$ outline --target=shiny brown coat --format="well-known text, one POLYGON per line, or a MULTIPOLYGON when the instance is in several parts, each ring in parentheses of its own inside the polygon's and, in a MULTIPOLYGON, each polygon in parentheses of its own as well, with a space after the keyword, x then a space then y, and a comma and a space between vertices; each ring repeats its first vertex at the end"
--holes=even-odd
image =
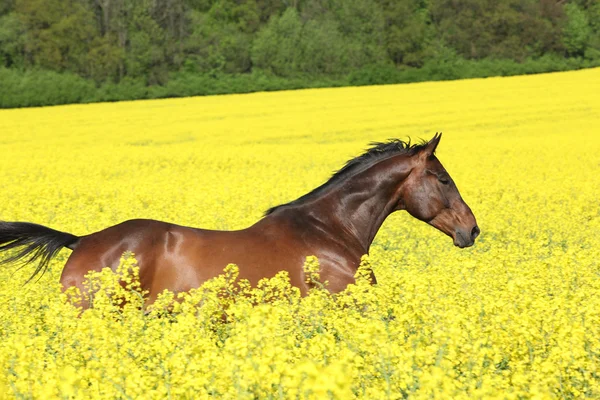
POLYGON ((224 267, 231 262, 239 266, 240 278, 246 278, 253 284, 282 270, 289 272, 291 283, 305 293, 309 288, 305 280, 303 266, 307 256, 316 255, 320 262, 322 280, 330 282, 328 288, 331 292, 339 292, 352 282, 362 255, 367 254, 374 237, 388 215, 397 210, 404 210, 452 237, 455 245, 461 247, 472 246, 479 231, 474 215, 461 197, 454 183, 434 153, 442 135, 436 135, 432 140, 421 145, 412 145, 399 141, 378 144, 363 155, 350 161, 325 184, 295 201, 270 209, 266 216, 250 227, 237 231, 216 231, 193 228, 152 220, 130 220, 86 236, 79 237, 36 225, 20 223, 0 223, 0 249, 21 248, 20 252, 6 260, 15 261, 42 247, 42 236, 47 238, 45 256, 36 274, 62 246, 74 250, 65 266, 60 279, 64 289, 74 286, 83 289, 84 276, 91 270, 99 271, 104 267, 116 268, 123 253, 131 250, 138 261, 142 288, 149 291, 149 304, 165 289, 177 292, 187 291, 222 273, 224 267))

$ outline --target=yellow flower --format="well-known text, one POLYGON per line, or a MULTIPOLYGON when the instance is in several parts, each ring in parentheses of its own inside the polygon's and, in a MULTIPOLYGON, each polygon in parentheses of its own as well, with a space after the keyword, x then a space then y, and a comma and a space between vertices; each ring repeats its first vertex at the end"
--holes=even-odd
POLYGON ((394 137, 430 138, 437 129, 445 132, 437 153, 476 216, 482 232, 473 248, 460 250, 444 235, 403 212, 392 214, 384 224, 355 274, 356 284, 333 296, 321 280, 319 259, 307 257, 304 277, 313 290, 304 298, 285 272, 251 287, 247 281, 237 281, 238 267, 223 264, 224 274, 187 293, 163 292, 151 307, 147 306, 135 254, 125 253, 118 267, 88 274, 85 290, 62 292, 58 280, 70 251, 62 250, 39 282, 23 285, 34 267, 0 269, 0 398, 288 399, 447 399, 600 398, 600 266, 600 204, 598 200, 598 155, 600 151, 600 69, 532 76, 355 88, 344 88, 0 111, 0 219, 36 222, 83 236, 131 218, 152 218, 205 229, 239 230, 257 221, 269 207, 292 200, 320 185, 335 169, 364 149, 368 142, 394 137), (95 307, 83 312, 72 304, 86 295, 95 307), (378 283, 371 285, 371 271, 378 283))

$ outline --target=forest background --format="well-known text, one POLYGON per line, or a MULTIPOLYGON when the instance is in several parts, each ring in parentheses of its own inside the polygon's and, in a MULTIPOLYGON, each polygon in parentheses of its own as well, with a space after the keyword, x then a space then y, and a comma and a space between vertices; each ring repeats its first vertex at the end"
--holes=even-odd
POLYGON ((537 73, 600 66, 600 0, 590 0, 188 0, 0 0, 0 108, 247 92, 314 87, 379 84, 537 73))

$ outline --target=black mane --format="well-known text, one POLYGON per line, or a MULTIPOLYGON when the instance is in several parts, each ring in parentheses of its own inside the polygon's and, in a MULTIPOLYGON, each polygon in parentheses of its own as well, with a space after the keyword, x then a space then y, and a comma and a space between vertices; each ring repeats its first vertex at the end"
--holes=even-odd
POLYGON ((279 208, 292 205, 296 205, 303 201, 310 199, 320 194, 326 189, 345 179, 348 175, 360 168, 365 168, 371 166, 376 162, 393 155, 405 154, 411 156, 415 154, 427 146, 427 141, 417 144, 411 144, 410 140, 404 141, 397 139, 391 139, 386 142, 372 142, 370 148, 363 154, 348 161, 339 171, 335 172, 329 180, 320 186, 308 193, 293 201, 270 208, 264 215, 270 215, 279 208))

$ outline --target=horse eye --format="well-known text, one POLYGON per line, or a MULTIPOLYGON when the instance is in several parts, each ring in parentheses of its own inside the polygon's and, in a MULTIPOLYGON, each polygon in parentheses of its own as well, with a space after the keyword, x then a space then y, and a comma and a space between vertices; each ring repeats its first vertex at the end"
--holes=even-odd
POLYGON ((437 179, 443 184, 446 185, 450 183, 450 180, 448 178, 442 177, 437 179))

